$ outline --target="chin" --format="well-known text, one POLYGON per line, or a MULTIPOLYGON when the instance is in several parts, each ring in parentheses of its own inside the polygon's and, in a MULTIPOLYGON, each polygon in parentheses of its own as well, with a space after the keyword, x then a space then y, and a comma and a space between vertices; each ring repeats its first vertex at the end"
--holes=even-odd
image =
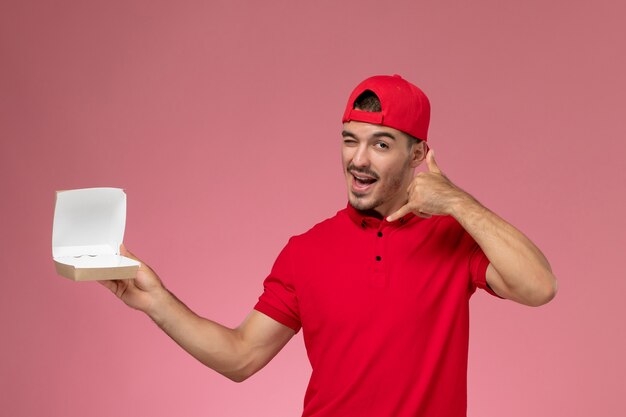
POLYGON ((379 204, 379 203, 368 198, 367 197, 363 198, 356 197, 354 194, 351 194, 349 198, 350 203, 355 209, 363 211, 375 209, 379 204))

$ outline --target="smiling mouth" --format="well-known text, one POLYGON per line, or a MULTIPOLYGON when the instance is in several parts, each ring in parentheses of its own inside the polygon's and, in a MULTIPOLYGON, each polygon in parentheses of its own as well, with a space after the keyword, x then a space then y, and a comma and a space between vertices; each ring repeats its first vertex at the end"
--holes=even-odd
POLYGON ((378 179, 374 177, 353 171, 349 171, 353 178, 352 185, 353 191, 358 192, 364 192, 368 190, 378 179))

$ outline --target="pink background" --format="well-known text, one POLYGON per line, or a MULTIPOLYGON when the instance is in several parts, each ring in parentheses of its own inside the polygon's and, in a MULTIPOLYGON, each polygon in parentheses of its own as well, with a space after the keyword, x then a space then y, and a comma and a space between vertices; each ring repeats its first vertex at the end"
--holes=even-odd
POLYGON ((560 281, 560 294, 551 304, 535 310, 480 293, 473 298, 469 378, 469 416, 624 416, 625 320, 626 177, 621 163, 626 153, 624 21, 625 7, 616 1, 403 1, 399 2, 359 1, 44 1, 4 0, 0 5, 0 280, 0 397, 2 416, 298 416, 310 370, 300 334, 261 372, 242 384, 234 384, 191 359, 142 314, 129 310, 97 283, 75 283, 56 276, 51 259, 51 230, 55 190, 97 186, 123 187, 128 195, 127 245, 157 270, 171 290, 198 313, 235 327, 254 305, 273 260, 288 238, 344 207, 346 199, 339 158, 340 116, 349 92, 364 77, 379 73, 399 73, 424 88, 433 103, 431 145, 448 176, 526 233, 543 249, 560 281))

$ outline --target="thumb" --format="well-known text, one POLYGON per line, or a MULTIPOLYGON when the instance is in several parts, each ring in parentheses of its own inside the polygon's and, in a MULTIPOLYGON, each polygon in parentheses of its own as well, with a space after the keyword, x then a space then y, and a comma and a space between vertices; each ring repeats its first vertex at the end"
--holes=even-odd
POLYGON ((388 216, 386 219, 388 222, 392 222, 402 217, 410 212, 411 212, 411 210, 408 205, 407 203, 395 212, 388 216))
POLYGON ((127 250, 127 249, 123 243, 120 246, 120 254, 125 257, 133 259, 137 261, 141 262, 134 254, 127 250))
POLYGON ((435 173, 441 173, 441 171, 436 162, 434 158, 434 150, 430 149, 427 154, 426 156, 426 160, 429 171, 435 173))

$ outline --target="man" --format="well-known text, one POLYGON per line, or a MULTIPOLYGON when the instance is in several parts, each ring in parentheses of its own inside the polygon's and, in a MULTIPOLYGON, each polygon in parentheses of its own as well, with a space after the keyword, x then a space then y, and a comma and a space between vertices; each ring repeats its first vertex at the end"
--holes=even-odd
MULTIPOLYGON (((146 312, 176 342, 204 364, 235 381, 243 381, 267 364, 301 328, 313 372, 305 395, 303 416, 408 416, 457 417, 467 415, 466 384, 470 295, 479 287, 496 296, 532 306, 543 305, 555 296, 557 285, 546 258, 528 238, 452 183, 442 172, 426 145, 431 104, 421 90, 398 76, 374 76, 362 82, 351 95, 343 117, 342 159, 349 200, 348 207, 299 236, 292 237, 276 260, 256 306, 239 327, 231 329, 196 315, 167 291, 155 273, 143 262, 135 280, 102 282, 130 307, 146 312), (414 175, 414 169, 425 160, 429 171, 414 175)), ((123 248, 123 254, 133 256, 123 248)))

